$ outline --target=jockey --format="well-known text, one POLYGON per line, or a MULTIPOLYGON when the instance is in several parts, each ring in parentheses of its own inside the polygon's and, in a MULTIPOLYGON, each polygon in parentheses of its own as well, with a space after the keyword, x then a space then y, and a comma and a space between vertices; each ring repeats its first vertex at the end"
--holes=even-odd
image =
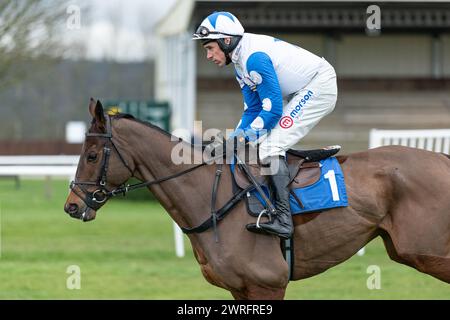
POLYGON ((285 240, 293 235, 293 224, 290 212, 289 173, 284 153, 305 136, 325 116, 334 110, 337 97, 337 86, 335 69, 325 60, 302 48, 270 36, 247 33, 237 18, 229 12, 214 12, 203 20, 192 38, 201 41, 206 53, 206 58, 221 67, 233 63, 235 68, 235 74, 243 95, 244 105, 243 115, 232 137, 241 143, 248 142, 257 144, 259 149, 259 160, 272 168, 270 180, 275 192, 275 206, 278 212, 270 222, 259 224, 260 229, 254 224, 247 225, 247 229, 254 232, 274 234, 285 240))

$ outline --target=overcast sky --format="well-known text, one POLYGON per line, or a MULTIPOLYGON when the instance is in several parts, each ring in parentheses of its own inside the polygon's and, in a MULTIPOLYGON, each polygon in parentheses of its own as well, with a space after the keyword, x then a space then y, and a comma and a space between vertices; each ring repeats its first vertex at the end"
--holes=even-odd
MULTIPOLYGON (((81 12, 81 28, 76 30, 68 30, 66 35, 64 36, 67 41, 80 41, 85 47, 85 56, 90 59, 112 59, 122 61, 138 61, 153 55, 152 45, 154 40, 153 34, 154 26, 170 9, 177 0, 90 0, 88 3, 90 7, 89 20, 83 12, 81 12)), ((82 4, 83 0, 67 2, 69 4, 82 4)))

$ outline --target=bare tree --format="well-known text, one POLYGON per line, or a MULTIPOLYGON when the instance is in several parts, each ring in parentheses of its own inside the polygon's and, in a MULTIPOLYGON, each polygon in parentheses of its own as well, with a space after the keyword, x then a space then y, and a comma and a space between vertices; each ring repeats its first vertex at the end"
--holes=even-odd
POLYGON ((60 38, 62 29, 66 18, 66 7, 68 3, 44 0, 18 0, 14 1, 0 0, 0 86, 10 84, 20 79, 26 74, 27 70, 26 66, 28 61, 38 58, 44 62, 49 62, 62 55, 64 48, 61 44, 60 38))

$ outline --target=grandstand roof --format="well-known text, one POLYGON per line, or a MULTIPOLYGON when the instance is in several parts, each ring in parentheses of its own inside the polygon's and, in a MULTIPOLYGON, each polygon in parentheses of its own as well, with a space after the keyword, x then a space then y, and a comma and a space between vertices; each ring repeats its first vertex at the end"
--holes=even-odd
MULTIPOLYGON (((374 2, 366 1, 269 1, 204 1, 185 0, 177 1, 173 7, 157 26, 157 33, 163 36, 193 30, 202 20, 206 16, 214 11, 232 11, 241 21, 248 31, 253 32, 267 31, 278 32, 297 32, 301 30, 310 31, 353 31, 364 30, 368 14, 366 8, 374 2)), ((431 32, 437 32, 450 29, 450 1, 418 1, 414 2, 397 0, 377 3, 381 11, 381 23, 383 32, 400 31, 416 32, 420 31, 431 32)))

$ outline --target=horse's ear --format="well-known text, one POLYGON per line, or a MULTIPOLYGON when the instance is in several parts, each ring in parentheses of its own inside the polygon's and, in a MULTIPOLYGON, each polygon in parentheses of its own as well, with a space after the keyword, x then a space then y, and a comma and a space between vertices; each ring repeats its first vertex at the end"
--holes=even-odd
POLYGON ((95 115, 96 120, 103 124, 106 122, 105 119, 104 114, 104 110, 102 105, 100 101, 98 99, 97 101, 95 110, 96 116, 95 115))
POLYGON ((89 106, 89 112, 94 119, 95 117, 95 110, 96 106, 96 102, 91 96, 89 106))
POLYGON ((104 124, 105 122, 104 112, 103 107, 100 101, 98 99, 97 101, 91 97, 89 107, 89 111, 91 115, 95 120, 97 122, 101 124, 104 124))

